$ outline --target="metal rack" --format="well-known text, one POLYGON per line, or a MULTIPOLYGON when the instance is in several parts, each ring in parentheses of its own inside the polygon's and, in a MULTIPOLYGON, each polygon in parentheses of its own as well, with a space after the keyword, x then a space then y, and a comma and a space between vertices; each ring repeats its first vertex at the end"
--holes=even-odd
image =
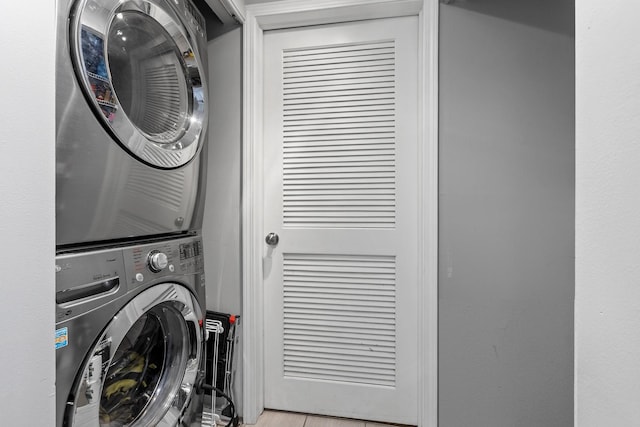
POLYGON ((208 311, 205 323, 205 328, 207 335, 205 356, 207 361, 205 378, 207 383, 213 386, 210 400, 205 399, 205 403, 202 418, 202 427, 217 427, 221 422, 225 422, 224 417, 228 422, 235 414, 227 412, 230 405, 219 405, 219 397, 225 397, 218 392, 222 391, 229 399, 233 399, 233 380, 234 376, 233 361, 233 353, 235 342, 235 329, 239 316, 208 311))

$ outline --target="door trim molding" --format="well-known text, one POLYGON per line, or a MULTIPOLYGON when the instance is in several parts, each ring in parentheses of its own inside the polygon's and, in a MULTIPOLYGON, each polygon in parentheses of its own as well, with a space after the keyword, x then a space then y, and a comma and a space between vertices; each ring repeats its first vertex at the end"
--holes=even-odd
POLYGON ((437 349, 438 337, 437 333, 438 201, 438 0, 283 0, 247 5, 243 34, 243 104, 242 245, 243 385, 243 417, 246 424, 254 424, 264 409, 264 299, 262 269, 265 231, 263 227, 263 131, 263 31, 310 25, 402 16, 418 15, 420 28, 419 89, 419 175, 418 278, 418 390, 418 427, 437 427, 437 349))

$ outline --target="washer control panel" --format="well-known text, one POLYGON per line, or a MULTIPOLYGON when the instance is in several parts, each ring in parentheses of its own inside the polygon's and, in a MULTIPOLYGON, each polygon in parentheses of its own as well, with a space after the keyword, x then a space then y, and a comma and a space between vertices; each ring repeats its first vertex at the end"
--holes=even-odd
POLYGON ((156 243, 152 243, 124 249, 124 257, 127 273, 127 284, 136 286, 160 278, 177 274, 198 274, 203 272, 203 264, 202 243, 200 237, 189 237, 156 243))
POLYGON ((191 236, 171 240, 97 250, 88 252, 64 254, 56 257, 56 322, 66 321, 100 306, 148 283, 164 280, 174 280, 187 284, 193 275, 201 275, 200 281, 204 279, 204 266, 201 237, 191 236))

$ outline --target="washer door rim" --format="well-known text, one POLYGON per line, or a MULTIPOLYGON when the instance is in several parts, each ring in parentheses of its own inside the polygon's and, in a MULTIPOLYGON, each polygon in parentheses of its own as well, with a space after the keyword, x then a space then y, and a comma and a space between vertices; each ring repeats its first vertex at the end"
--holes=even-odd
POLYGON ((173 427, 177 424, 190 402, 201 373, 200 367, 203 355, 202 310, 194 294, 183 286, 175 283, 162 283, 146 289, 125 304, 104 329, 92 347, 76 377, 65 416, 67 427, 79 427, 89 425, 100 425, 100 405, 103 394, 104 378, 112 364, 115 354, 132 327, 148 313, 164 304, 175 304, 177 308, 169 309, 179 313, 187 330, 189 322, 195 330, 195 334, 186 333, 183 340, 189 340, 184 347, 178 363, 172 363, 169 368, 173 372, 165 372, 166 365, 155 387, 153 398, 128 426, 153 425, 163 427, 173 427), (167 375, 173 375, 177 380, 174 385, 165 383, 167 375), (167 389, 159 386, 167 384, 167 389), (104 360, 105 352, 109 357, 104 360))

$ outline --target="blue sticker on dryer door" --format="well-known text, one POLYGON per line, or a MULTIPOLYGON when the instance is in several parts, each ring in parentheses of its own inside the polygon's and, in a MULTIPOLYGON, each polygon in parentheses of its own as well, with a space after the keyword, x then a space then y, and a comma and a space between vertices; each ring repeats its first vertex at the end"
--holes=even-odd
POLYGON ((58 349, 64 347, 68 345, 68 329, 69 328, 66 327, 58 329, 55 332, 55 349, 58 349))

